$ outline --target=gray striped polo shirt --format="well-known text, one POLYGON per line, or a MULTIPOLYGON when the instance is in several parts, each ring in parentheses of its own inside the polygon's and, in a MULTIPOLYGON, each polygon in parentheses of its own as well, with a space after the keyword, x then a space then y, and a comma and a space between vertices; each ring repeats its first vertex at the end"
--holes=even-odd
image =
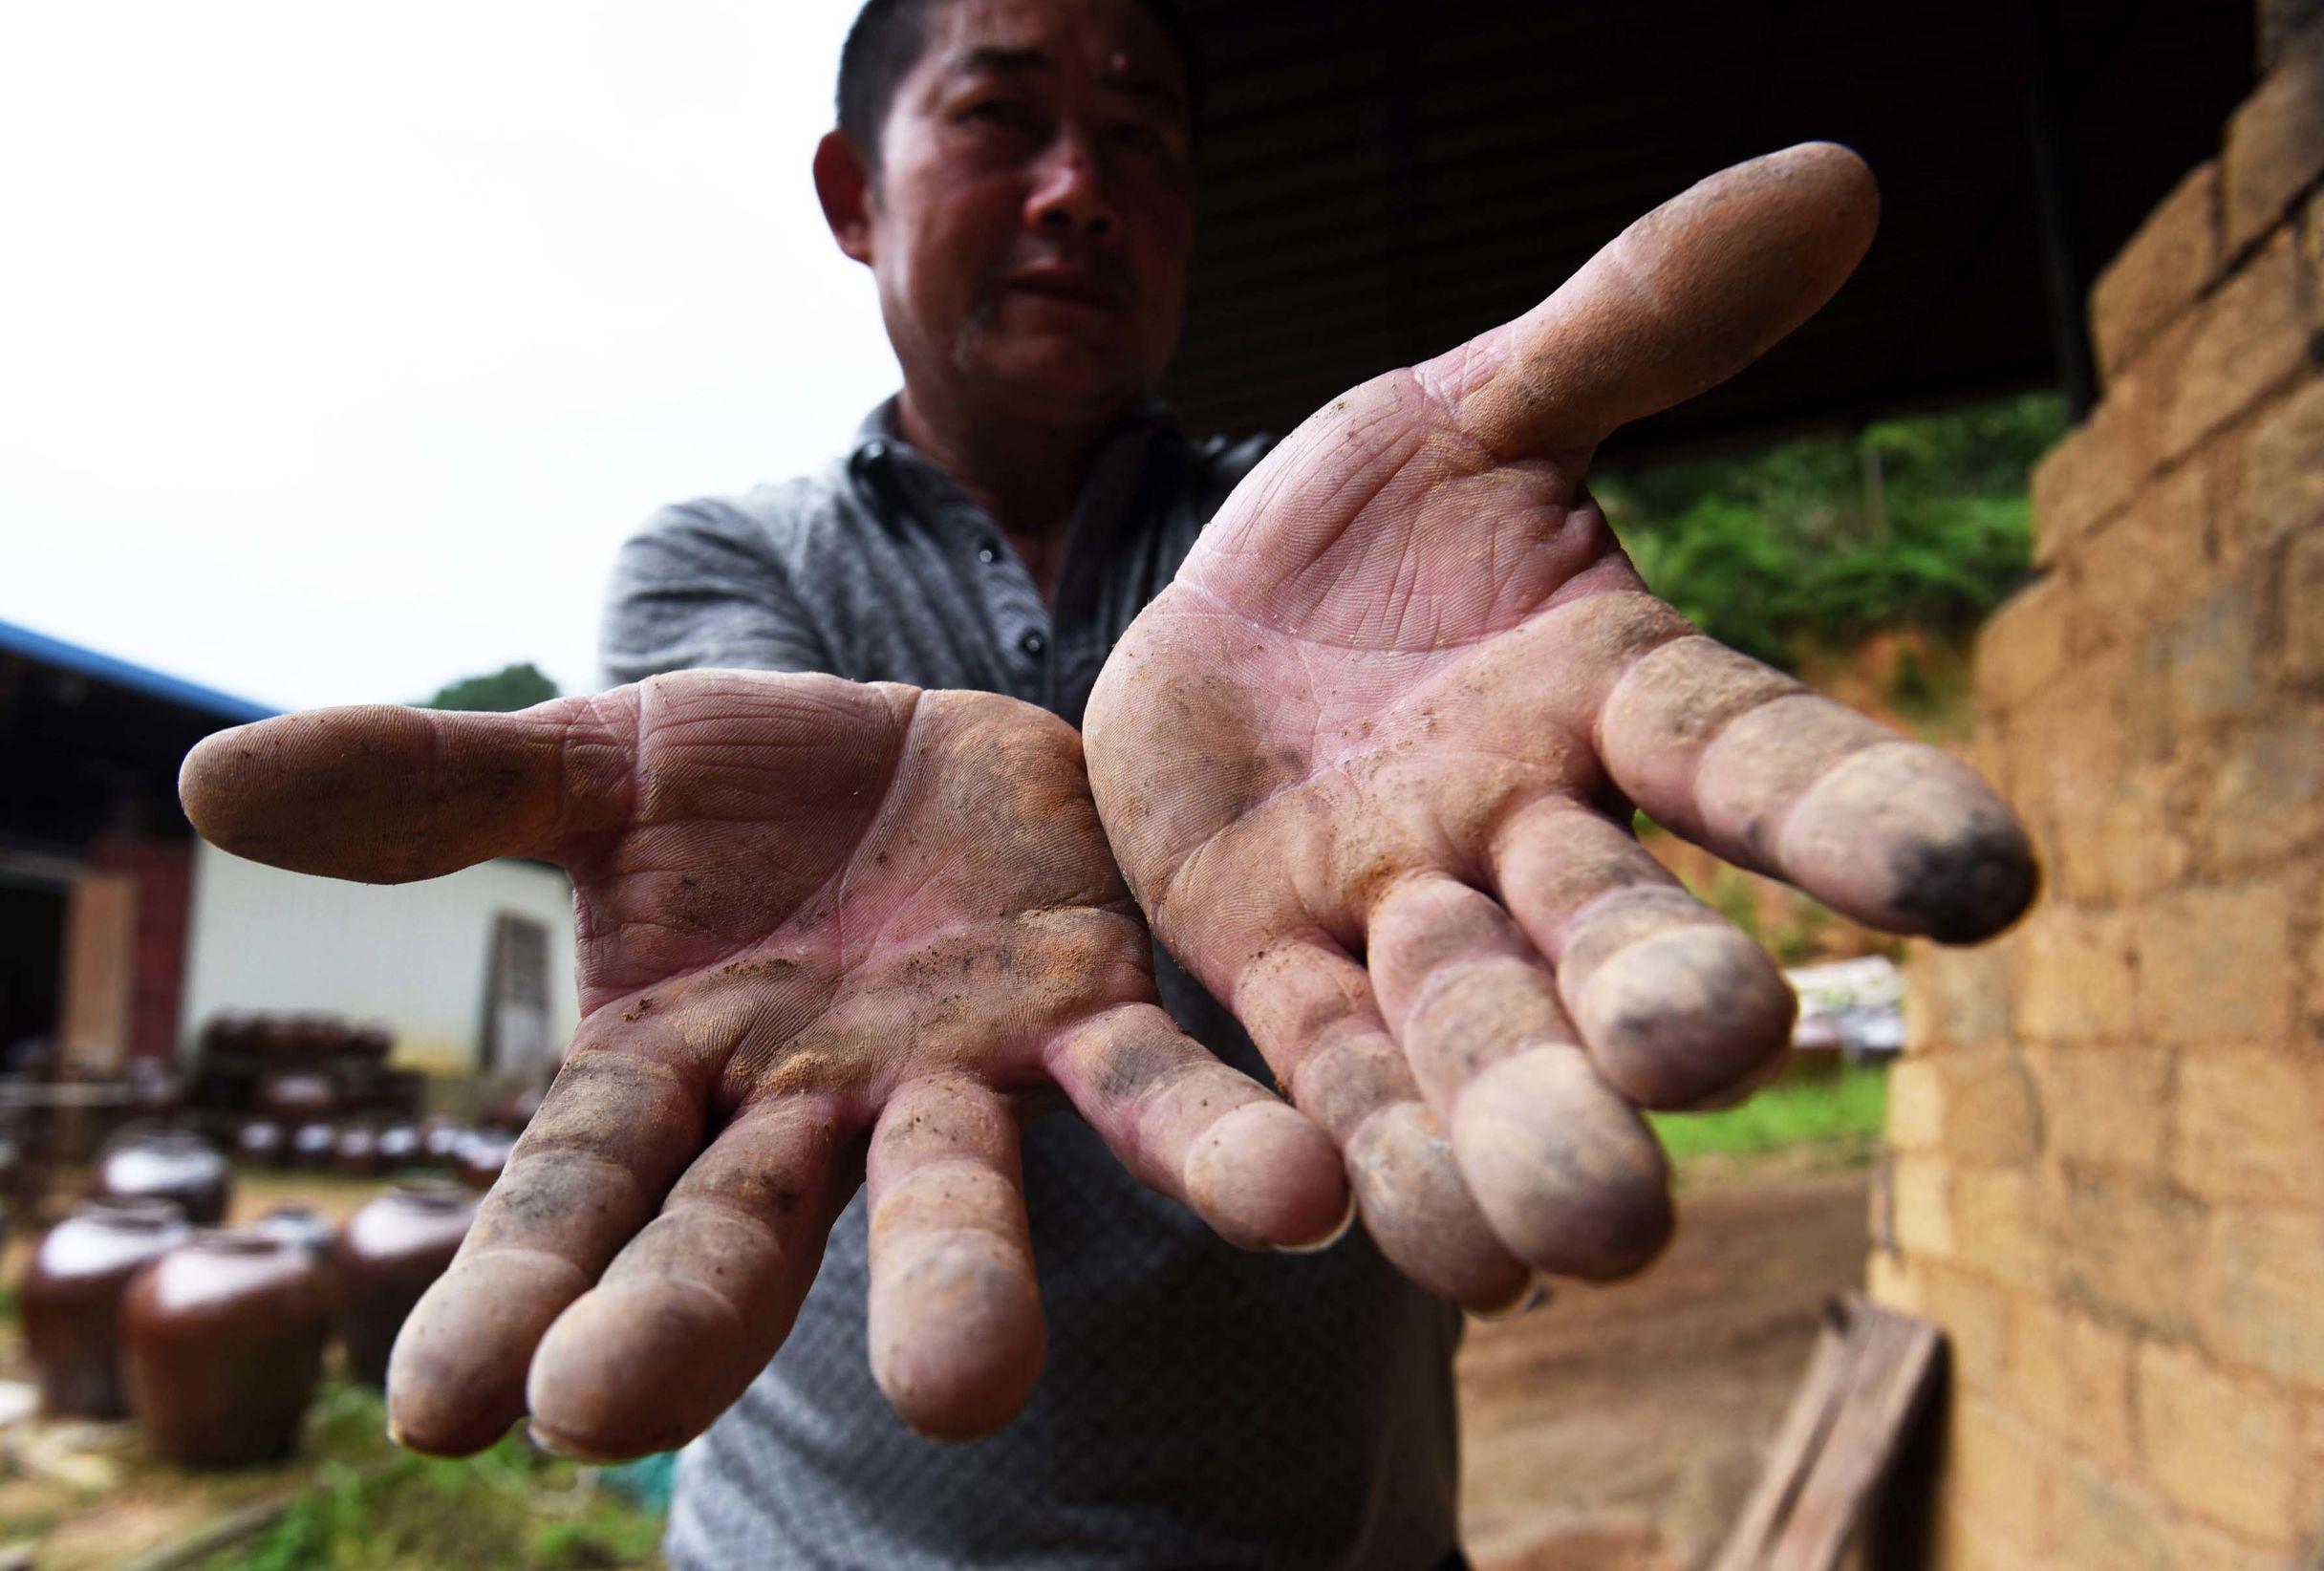
MULTIPOLYGON (((1451 1370, 1458 1315, 1398 1277, 1359 1230, 1322 1255, 1246 1254, 1218 1241, 1194 1215, 1131 1180, 1086 1126, 1064 1114, 1032 1125, 1022 1142, 1025 1189, 1049 1338, 1047 1363, 1025 1411, 999 1434, 968 1445, 930 1442, 901 1427, 870 1377, 866 1348, 866 1220, 860 1194, 841 1217, 788 1342, 741 1401, 682 1454, 666 1548, 678 1571, 744 1567, 996 1568, 1267 1567, 1427 1571, 1455 1543, 1456 1441, 1451 1370)), ((893 399, 868 418, 848 456, 815 476, 666 508, 620 551, 603 629, 604 661, 616 683, 689 667, 747 667, 1008 693, 1078 722, 1106 653, 1140 609, 1169 582, 1199 530, 1267 443, 1186 441, 1154 406, 1140 410, 1104 449, 1073 514, 1054 604, 1047 604, 989 514, 895 434, 893 399)), ((1229 1063, 1268 1078, 1246 1035, 1201 988, 1158 954, 1162 1000, 1182 1024, 1229 1063)))

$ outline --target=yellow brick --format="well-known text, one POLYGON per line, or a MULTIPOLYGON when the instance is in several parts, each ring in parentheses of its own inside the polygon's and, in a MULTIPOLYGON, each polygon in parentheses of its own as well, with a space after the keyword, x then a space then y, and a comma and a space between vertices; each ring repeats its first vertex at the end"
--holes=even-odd
POLYGON ((2170 721, 2183 736, 2246 713, 2258 701, 2263 688, 2259 669, 2263 601, 2256 586, 2242 582, 2213 594, 2180 614, 2150 635, 2148 650, 2161 660, 2165 679, 2170 721))
MULTIPOLYGON (((2207 768, 2195 773, 2202 791, 2192 806, 2194 833, 2206 875, 2231 877, 2269 871, 2288 857, 2324 841, 2324 706, 2305 704, 2260 717, 2238 730, 2207 768)), ((2306 614, 2324 621, 2324 605, 2311 605, 2306 614)))
POLYGON ((2218 269, 2220 257, 2218 169, 2215 161, 2197 166, 2152 212, 2098 278, 2089 297, 2093 343, 2103 374, 2110 383, 2155 334, 2191 306, 2218 269))
POLYGON ((2119 512, 2130 500, 2156 462, 2155 396, 2141 367, 2120 377, 2081 424, 2043 456, 2030 475, 2037 564, 2048 565, 2067 556, 2095 527, 2119 512))
POLYGON ((2094 1462, 2120 1474, 2134 1467, 2136 1447, 2130 1396, 2135 1347, 2129 1336, 2078 1311, 2039 1299, 2026 1298, 2011 1303, 2006 1399, 2012 1407, 2094 1462))
POLYGON ((1908 1058, 1895 1064, 1888 1074, 1885 1137, 1891 1150, 1916 1152, 1933 1151, 1944 1144, 1945 1115, 1945 1085, 1936 1061, 1926 1057, 1908 1058))
POLYGON ((2181 1571, 2170 1541, 2174 1527, 2173 1514, 2165 1503, 2132 1483, 2120 1472, 2071 1464, 2062 1470, 2054 1492, 2051 1539, 2057 1566, 2110 1571, 2181 1571))
POLYGON ((2026 924, 2024 956, 2019 969, 2016 1023, 2025 1040, 2043 1043, 2081 1043, 2119 1040, 2132 1035, 2138 1027, 2135 929, 2127 916, 2044 906, 2026 924))
POLYGON ((2264 1383, 2235 1379, 2184 1347, 2157 1343, 2141 1347, 2137 1364, 2137 1403, 2141 1447, 2149 1469, 2162 1492, 2184 1510, 2270 1545, 2289 1545, 2299 1527, 2293 1513, 2301 1453, 2293 1408, 2277 1390, 2264 1383))
POLYGON ((2180 879, 2193 861, 2193 846, 2184 832, 2183 812, 2173 807, 2170 794, 2177 768, 2150 764, 2134 766, 2099 781, 2087 807, 2060 814, 2055 864, 2046 870, 2059 897, 2076 904, 2099 905, 2139 900, 2180 879))
POLYGON ((2223 554, 2233 561, 2252 558, 2282 534, 2310 530, 2324 523, 2324 378, 2313 377, 2257 415, 2231 450, 2237 460, 2232 496, 2223 497, 2217 519, 2223 554))
POLYGON ((2077 585, 2071 603, 2075 650, 2079 656, 2136 640, 2146 631, 2164 622, 2203 593, 2214 574, 2210 480, 2205 464, 2187 462, 2165 473, 2137 493, 2123 512, 2097 532, 2077 563, 2077 585))
POLYGON ((1977 634, 1974 656, 1975 679, 1980 699, 1999 709, 2013 708, 2053 683, 2066 666, 2069 618, 2075 602, 2062 580, 2050 574, 2029 585, 1990 613, 1977 634))
POLYGON ((2192 1330, 2193 1280, 2191 1269, 2203 1239, 2201 1207, 2154 1184, 2100 1174, 2069 1173, 2055 1188, 2051 1257, 2062 1299, 2103 1320, 2129 1323, 2162 1335, 2184 1338, 2192 1330))
POLYGON ((2290 1028, 2293 982, 2291 893, 2281 880, 2170 892, 2141 905, 2137 915, 2140 1010, 2143 1028, 2160 1040, 2177 1044, 2211 1042, 2234 1044, 2284 1040, 2290 1028))
POLYGON ((2008 1052, 1983 1051, 1949 1056, 1942 1065, 1947 1084, 1945 1143, 1947 1151, 1966 1163, 2022 1165, 2034 1160, 2041 1146, 2041 1127, 2034 1085, 2019 1055, 2008 1052))
MULTIPOLYGON (((2267 1213, 2221 1207, 2209 1217, 2201 1267, 2196 1319, 2204 1344, 2221 1358, 2262 1371, 2283 1385, 2324 1394, 2324 1221, 2309 1209, 2267 1213)), ((2319 1479, 2319 1505, 2324 1505, 2324 1479, 2319 1479)))
POLYGON ((1914 1261, 1894 1251, 1876 1246, 1867 1253, 1866 1293, 1873 1302, 1907 1314, 1923 1314, 1921 1296, 1924 1274, 1914 1261))
MULTIPOLYGON (((2278 583, 2274 625, 2281 630, 2276 653, 2277 678, 2288 684, 2310 683, 2324 676, 2324 526, 2302 527, 2288 544, 2278 583)), ((2320 489, 2324 492, 2324 458, 2313 465, 2320 489)), ((2319 420, 2317 454, 2324 455, 2324 420, 2319 420)), ((2319 412, 2324 412, 2324 399, 2318 399, 2319 412)))
POLYGON ((2182 1518, 2168 1537, 2173 1571, 2313 1571, 2312 1567, 2301 1567, 2280 1550, 2263 1548, 2203 1522, 2182 1518))
POLYGON ((2201 308, 2162 334, 2139 366, 2139 377, 2149 378, 2157 403, 2155 432, 2161 463, 2177 463, 2216 427, 2234 418, 2307 362, 2310 334, 2300 295, 2294 233, 2286 228, 2233 272, 2201 308))
POLYGON ((2059 1462, 2053 1448, 2006 1410, 1970 1393, 1961 1393, 1949 1406, 1945 1449, 1946 1510, 1973 1524, 1984 1539, 2026 1552, 2041 1553, 2046 1543, 2051 1493, 2059 1462))
POLYGON ((2143 1172, 2159 1169, 2169 1120, 2173 1057, 2167 1049, 2111 1046, 2089 1048, 2061 1048, 2028 1054, 2027 1063, 2039 1089, 2047 1150, 2055 1154, 2094 1165, 2143 1172))
POLYGON ((2270 1049, 2218 1049, 2187 1054, 2180 1064, 2173 1151, 2173 1175, 2188 1191, 2216 1201, 2324 1207, 2324 1142, 2317 1137, 2324 1125, 2324 1078, 2313 1063, 2283 1048, 2270 1049))
POLYGON ((1943 1259, 1954 1254, 1955 1241, 1948 1175, 1943 1164, 1933 1159, 1898 1155, 1887 1163, 1886 1177, 1893 1237, 1906 1254, 1943 1259))
POLYGON ((1924 1273, 1920 1315, 1944 1328, 1955 1380, 1976 1390, 1992 1393, 2002 1382, 2008 1345, 2008 1303, 2000 1289, 1960 1271, 1933 1265, 1924 1273))
POLYGON ((2024 943, 2021 930, 1996 942, 1967 950, 1918 942, 1911 947, 1906 973, 1905 1009, 1909 1043, 1915 1051, 1933 1046, 1969 1047, 1997 1045, 2010 1038, 2014 970, 2024 943))
POLYGON ((1961 1263, 2030 1291, 2048 1292, 2053 1261, 2050 1208, 2030 1174, 2018 1170, 1964 1168, 1951 1174, 1950 1196, 1954 1239, 1961 1263))
POLYGON ((2260 236, 2283 216, 2291 200, 2324 172, 2324 37, 2312 30, 2293 38, 2264 81, 2228 120, 2222 152, 2222 214, 2227 248, 2232 253, 2260 236))

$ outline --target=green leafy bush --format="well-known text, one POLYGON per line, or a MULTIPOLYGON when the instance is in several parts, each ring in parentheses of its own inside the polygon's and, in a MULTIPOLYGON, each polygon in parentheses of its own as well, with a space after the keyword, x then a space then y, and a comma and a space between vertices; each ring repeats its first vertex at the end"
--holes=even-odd
POLYGON ((1646 582, 1717 639, 1789 669, 1812 647, 1843 647, 1881 628, 1909 625, 1944 635, 1962 635, 2024 580, 2029 570, 2031 535, 2026 472, 2066 428, 2062 403, 2054 394, 2036 394, 1923 418, 1876 422, 1856 435, 1799 438, 1750 455, 1616 470, 1593 484, 1646 582))

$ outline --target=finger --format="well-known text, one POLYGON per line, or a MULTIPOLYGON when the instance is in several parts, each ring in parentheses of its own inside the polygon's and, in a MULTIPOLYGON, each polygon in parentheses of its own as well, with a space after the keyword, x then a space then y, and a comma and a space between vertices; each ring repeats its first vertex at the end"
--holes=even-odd
POLYGON ((914 1431, 936 1438, 969 1439, 999 1430, 1023 1407, 1044 1362, 1045 1338, 1024 1203, 1016 1123, 1006 1102, 990 1088, 953 1075, 909 1082, 889 1101, 872 1139, 868 1171, 870 1216, 869 1342, 872 1374, 900 1418, 914 1431))
POLYGON ((1740 164, 1710 177, 1637 221, 1534 311, 1420 369, 1420 377, 1454 403, 1461 425, 1499 457, 1587 451, 1619 426, 1686 400, 1736 374, 1817 311, 1849 275, 1870 243, 1878 213, 1877 187, 1861 158, 1835 143, 1805 143, 1740 164))
POLYGON ((607 1267, 601 1282, 572 1302, 549 1328, 532 1361, 527 1391, 534 1431, 549 1449, 587 1460, 616 1460, 675 1449, 703 1431, 764 1368, 786 1336, 819 1264, 829 1227, 854 1190, 853 1173, 836 1160, 844 1130, 835 1103, 824 1097, 786 1097, 757 1104, 742 1112, 683 1173, 659 1212, 607 1267))
POLYGON ((1382 1007, 1439 1118, 1452 1132, 1453 1150, 1472 1194, 1503 1243, 1535 1268, 1602 1280, 1642 1268, 1667 1242, 1672 1224, 1666 1162, 1651 1133, 1632 1107, 1594 1070, 1558 1000, 1555 981, 1515 923, 1488 896, 1449 877, 1423 874, 1392 884, 1370 912, 1366 955, 1382 1007))
POLYGON ((390 1432, 401 1445, 434 1454, 463 1455, 492 1444, 524 1413, 526 1371, 548 1326, 598 1277, 618 1249, 651 1217, 669 1187, 701 1144, 706 1088, 647 1054, 588 1042, 592 1027, 586 1025, 540 1108, 527 1127, 448 1271, 429 1288, 406 1322, 391 1353, 387 1383, 390 1432))
POLYGON ((1601 759, 1618 786, 1658 822, 1736 864, 1778 876, 1855 919, 1886 930, 1963 943, 1990 936, 2023 914, 2038 878, 2026 834, 2007 807, 1972 771, 1937 749, 1905 739, 1698 634, 1665 641, 1629 659, 1599 706, 1595 726, 1601 759))
POLYGON ((451 713, 383 705, 314 710, 216 732, 192 749, 181 770, 180 792, 187 816, 206 840, 240 856, 290 870, 378 883, 432 878, 499 855, 551 857, 564 836, 598 826, 615 811, 628 776, 626 746, 594 721, 594 700, 573 698, 509 714, 451 713))
POLYGON ((1076 1108, 1140 1181, 1194 1209, 1227 1240, 1245 1248, 1315 1249, 1334 1241, 1351 1221, 1353 1199, 1338 1150, 1323 1130, 1179 1031, 1165 1012, 1150 1003, 1112 1009, 1072 1028, 1052 1045, 1047 1067, 1076 1108))
POLYGON ((1690 894, 1624 828, 1572 802, 1545 799, 1509 816, 1496 837, 1492 858, 1502 902, 1526 936, 1555 968, 1559 995, 1603 1076, 1643 1107, 1690 1108, 1754 1080, 1787 1049, 1797 1013, 1797 999, 1771 958, 1744 934, 1690 894))
POLYGON ((1424 1287, 1481 1313, 1497 1313, 1524 1301, 1531 1290, 1531 1271, 1499 1242, 1468 1190, 1443 1126, 1423 1100, 1405 1055, 1386 1030, 1362 967, 1321 937, 1289 940, 1255 958, 1237 980, 1232 1006, 1288 1089, 1294 1105, 1326 1130, 1344 1151, 1360 1215, 1376 1245, 1399 1269, 1424 1287))

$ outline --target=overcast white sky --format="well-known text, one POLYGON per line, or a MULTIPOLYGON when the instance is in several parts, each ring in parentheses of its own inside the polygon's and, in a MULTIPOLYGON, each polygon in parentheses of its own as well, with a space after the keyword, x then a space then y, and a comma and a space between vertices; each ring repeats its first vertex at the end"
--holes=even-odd
POLYGON ((896 378, 866 273, 838 255, 821 223, 807 171, 852 0, 409 0, 391 6, 334 0, 90 0, 9 9, 0 32, 0 617, 275 706, 420 698, 450 678, 532 658, 570 692, 595 683, 594 627, 606 571, 617 544, 660 503, 788 476, 825 462, 896 378))

